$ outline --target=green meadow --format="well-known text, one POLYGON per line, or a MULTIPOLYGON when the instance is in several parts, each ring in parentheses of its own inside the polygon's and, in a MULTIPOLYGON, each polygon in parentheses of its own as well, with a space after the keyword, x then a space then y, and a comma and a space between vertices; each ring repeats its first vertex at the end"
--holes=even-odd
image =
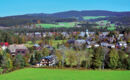
POLYGON ((9 73, 1 75, 0 76, 0 80, 130 80, 130 75, 129 77, 130 71, 119 71, 103 70, 105 71, 97 70, 75 70, 71 69, 73 70, 69 69, 68 70, 66 69, 41 69, 28 68, 20 70, 19 70, 9 73))
POLYGON ((40 26, 44 28, 56 28, 54 27, 58 28, 63 27, 69 28, 73 27, 77 24, 79 23, 77 22, 60 22, 56 24, 37 24, 37 26, 40 26))
POLYGON ((52 46, 56 48, 57 46, 57 44, 62 44, 67 42, 67 40, 52 40, 52 46))
POLYGON ((108 16, 84 16, 83 19, 85 20, 89 20, 93 19, 104 18, 108 16))
MULTIPOLYGON (((96 26, 96 28, 99 28, 97 29, 102 28, 108 27, 107 28, 107 30, 112 31, 116 29, 115 24, 110 24, 110 27, 104 26, 96 26)), ((95 23, 100 24, 102 22, 106 25, 109 21, 105 20, 104 20, 100 21, 99 21, 95 23)))

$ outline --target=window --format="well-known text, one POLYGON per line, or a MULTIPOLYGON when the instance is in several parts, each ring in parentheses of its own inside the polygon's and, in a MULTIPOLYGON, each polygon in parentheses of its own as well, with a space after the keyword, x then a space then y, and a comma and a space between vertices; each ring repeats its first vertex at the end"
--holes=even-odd
POLYGON ((20 53, 20 51, 17 51, 17 53, 20 53))
POLYGON ((22 51, 23 55, 25 52, 26 51, 22 51))

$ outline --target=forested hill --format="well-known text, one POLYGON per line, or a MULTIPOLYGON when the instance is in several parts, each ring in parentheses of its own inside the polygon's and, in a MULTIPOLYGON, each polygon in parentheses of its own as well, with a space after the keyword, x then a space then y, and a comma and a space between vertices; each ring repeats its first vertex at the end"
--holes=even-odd
POLYGON ((61 21, 61 22, 64 21, 68 22, 72 21, 76 21, 76 20, 80 18, 78 17, 89 16, 112 16, 116 17, 115 16, 117 17, 130 16, 130 12, 114 12, 110 11, 96 10, 87 10, 85 11, 71 11, 61 12, 49 14, 42 13, 36 14, 30 14, 22 15, 12 16, 4 17, 0 17, 0 26, 11 26, 24 24, 31 23, 37 23, 37 20, 41 20, 39 21, 46 23, 61 21))
POLYGON ((130 16, 130 12, 114 12, 110 11, 96 10, 88 10, 84 11, 86 10, 82 11, 73 11, 75 10, 71 11, 59 12, 58 13, 46 14, 42 13, 36 14, 26 14, 29 16, 41 17, 45 17, 49 16, 54 17, 60 17, 64 18, 71 17, 75 17, 88 16, 130 16))
POLYGON ((51 14, 52 16, 59 17, 74 17, 87 16, 130 16, 130 12, 114 12, 110 11, 96 10, 89 10, 87 11, 72 11, 62 12, 51 14))

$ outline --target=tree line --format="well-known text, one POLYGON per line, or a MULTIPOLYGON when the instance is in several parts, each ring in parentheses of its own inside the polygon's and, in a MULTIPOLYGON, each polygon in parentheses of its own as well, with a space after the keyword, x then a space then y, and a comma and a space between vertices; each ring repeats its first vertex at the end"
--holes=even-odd
MULTIPOLYGON (((56 49, 55 48, 54 53, 57 57, 57 62, 55 66, 53 67, 57 67, 61 68, 65 67, 76 68, 93 69, 117 69, 130 70, 130 54, 126 53, 126 52, 121 50, 113 49, 108 50, 102 47, 98 47, 100 48, 93 48, 82 51, 77 51, 72 49, 68 49, 62 50, 56 49)), ((14 57, 6 51, 1 51, 0 54, 0 66, 3 70, 3 72, 9 72, 13 70, 20 69, 26 67, 30 67, 35 64, 40 62, 41 58, 45 56, 49 56, 50 52, 47 48, 44 48, 40 51, 38 51, 32 50, 32 53, 29 53, 24 56, 20 54, 19 54, 14 57)))

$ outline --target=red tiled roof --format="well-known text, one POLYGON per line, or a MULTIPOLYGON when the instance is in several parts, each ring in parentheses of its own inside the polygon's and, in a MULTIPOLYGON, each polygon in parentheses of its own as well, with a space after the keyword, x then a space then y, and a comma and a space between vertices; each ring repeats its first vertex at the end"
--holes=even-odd
POLYGON ((2 46, 6 45, 4 46, 9 46, 9 43, 7 42, 1 42, 0 45, 2 46))

